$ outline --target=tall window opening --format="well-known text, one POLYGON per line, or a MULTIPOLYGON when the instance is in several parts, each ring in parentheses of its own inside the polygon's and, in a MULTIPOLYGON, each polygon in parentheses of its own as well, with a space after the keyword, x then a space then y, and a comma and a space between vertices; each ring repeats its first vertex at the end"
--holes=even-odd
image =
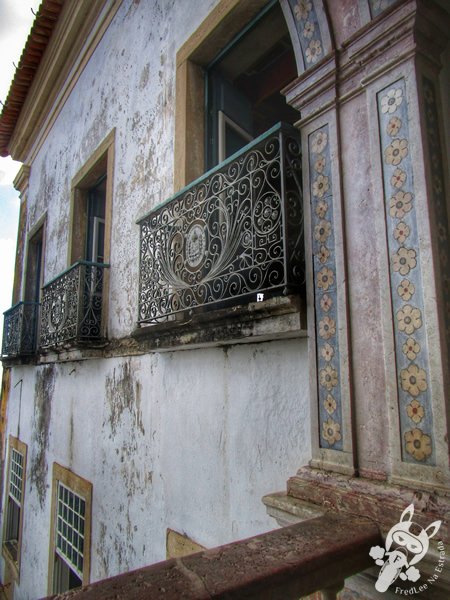
POLYGON ((44 227, 41 225, 34 235, 31 236, 28 243, 25 284, 24 295, 24 300, 27 302, 40 302, 40 292, 42 284, 42 272, 44 227))
POLYGON ((88 216, 87 223, 86 256, 86 260, 93 262, 100 263, 104 262, 105 218, 106 186, 106 173, 100 177, 98 182, 88 190, 88 201, 87 212, 88 216))
POLYGON ((105 227, 106 205, 107 173, 107 163, 105 155, 77 185, 75 191, 73 218, 72 263, 82 260, 98 263, 105 263, 105 227))
POLYGON ((52 530, 51 538, 50 559, 50 593, 60 593, 80 587, 89 582, 91 513, 92 484, 59 465, 54 464, 53 483, 52 530))
POLYGON ((18 575, 20 560, 20 554, 22 535, 23 505, 25 486, 26 460, 27 446, 15 438, 10 437, 9 444, 8 474, 7 485, 7 493, 5 503, 3 540, 3 553, 13 564, 18 575))
POLYGON ((209 169, 227 158, 280 121, 292 124, 299 120, 299 113, 287 104, 280 90, 295 78, 297 73, 295 57, 286 23, 278 1, 270 3, 241 31, 236 35, 205 68, 205 85, 206 125, 205 148, 206 168, 209 169))

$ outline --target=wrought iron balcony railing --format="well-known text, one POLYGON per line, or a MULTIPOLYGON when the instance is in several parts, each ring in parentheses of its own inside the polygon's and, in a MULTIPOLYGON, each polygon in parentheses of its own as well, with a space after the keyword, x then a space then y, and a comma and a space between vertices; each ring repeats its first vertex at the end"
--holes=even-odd
POLYGON ((38 308, 39 304, 35 302, 19 302, 11 308, 4 312, 4 323, 2 347, 2 357, 9 358, 30 355, 34 354, 36 350, 36 335, 38 308))
POLYGON ((297 290, 304 282, 303 223, 301 185, 301 160, 298 132, 291 126, 279 124, 169 199, 140 220, 140 263, 139 324, 155 322, 174 314, 204 306, 256 299, 256 293, 288 292, 297 290))
POLYGON ((98 341, 102 339, 102 300, 103 292, 104 270, 109 265, 84 261, 79 261, 43 287, 39 346, 43 349, 60 346, 68 343, 98 341))

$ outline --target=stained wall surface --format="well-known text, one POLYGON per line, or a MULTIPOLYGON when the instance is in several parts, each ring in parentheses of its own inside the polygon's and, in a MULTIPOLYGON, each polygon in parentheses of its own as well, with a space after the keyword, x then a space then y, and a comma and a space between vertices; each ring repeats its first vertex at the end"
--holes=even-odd
MULTIPOLYGON (((53 461, 93 483, 91 562, 91 582, 164 559, 167 527, 184 534, 207 548, 276 527, 275 521, 268 517, 260 497, 285 486, 287 477, 311 457, 307 345, 306 338, 260 343, 122 357, 60 362, 37 366, 27 365, 13 367, 7 431, 28 445, 20 586, 16 588, 16 598, 37 598, 47 594, 48 558, 53 461)), ((108 332, 110 338, 128 337, 137 324, 139 230, 135 220, 173 193, 175 62, 176 51, 216 4, 208 0, 144 2, 125 0, 73 89, 32 164, 28 194, 28 231, 46 214, 44 283, 61 273, 69 264, 70 189, 72 180, 109 133, 115 128, 115 149, 108 332)))

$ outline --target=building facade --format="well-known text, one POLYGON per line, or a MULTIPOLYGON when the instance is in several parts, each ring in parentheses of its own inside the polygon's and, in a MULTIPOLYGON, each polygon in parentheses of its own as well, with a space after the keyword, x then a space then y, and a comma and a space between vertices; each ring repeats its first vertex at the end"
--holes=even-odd
POLYGON ((12 309, 4 317, 2 401, 3 427, 2 581, 9 598, 37 598, 147 565, 174 554, 179 546, 212 547, 264 531, 305 516, 305 502, 318 512, 328 508, 366 514, 387 527, 386 505, 400 515, 408 498, 425 521, 436 514, 442 521, 442 539, 448 539, 449 481, 448 451, 450 322, 448 168, 448 15, 444 3, 407 0, 324 2, 318 0, 84 1, 43 0, 0 119, 1 151, 24 163, 15 183, 22 194, 12 309))

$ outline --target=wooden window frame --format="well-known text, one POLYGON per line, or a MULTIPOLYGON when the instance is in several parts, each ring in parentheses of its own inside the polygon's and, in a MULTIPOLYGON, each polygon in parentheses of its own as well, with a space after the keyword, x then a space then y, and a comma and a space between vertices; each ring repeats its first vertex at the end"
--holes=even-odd
POLYGON ((92 506, 92 483, 57 463, 53 463, 51 509, 50 532, 48 584, 48 595, 54 595, 54 580, 56 519, 58 483, 60 482, 76 494, 83 497, 85 501, 84 547, 83 560, 83 569, 82 586, 87 585, 90 580, 91 538, 92 506))
POLYGON ((9 435, 8 461, 7 474, 4 498, 4 512, 3 510, 4 519, 2 537, 2 554, 10 567, 14 579, 19 582, 20 576, 20 570, 23 530, 24 501, 25 497, 26 470, 27 462, 27 445, 14 436, 9 435), (15 560, 11 555, 6 546, 6 536, 8 524, 8 507, 9 491, 11 472, 11 468, 12 448, 23 456, 23 471, 21 495, 21 502, 19 520, 17 550, 17 556, 15 560))

